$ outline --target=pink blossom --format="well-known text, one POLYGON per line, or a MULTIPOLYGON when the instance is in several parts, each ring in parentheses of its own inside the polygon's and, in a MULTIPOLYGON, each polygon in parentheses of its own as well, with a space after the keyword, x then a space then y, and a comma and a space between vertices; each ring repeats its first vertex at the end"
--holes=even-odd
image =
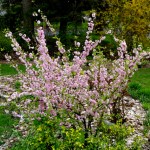
MULTIPOLYGON (((40 113, 44 115, 45 113, 51 117, 59 116, 62 120, 62 124, 67 125, 69 128, 73 123, 77 123, 82 126, 80 127, 84 127, 88 124, 90 124, 89 130, 98 128, 98 124, 100 117, 105 113, 108 108, 112 110, 111 104, 116 98, 120 103, 120 95, 122 96, 124 90, 126 90, 127 84, 129 80, 132 76, 136 69, 136 65, 140 62, 143 57, 149 57, 150 54, 146 52, 141 52, 140 48, 134 50, 134 55, 130 56, 127 52, 127 46, 125 41, 121 41, 115 38, 119 45, 118 50, 118 57, 114 60, 109 62, 104 58, 100 55, 98 55, 93 52, 93 58, 90 63, 87 57, 105 38, 105 35, 97 40, 93 41, 89 38, 94 28, 94 24, 92 19, 90 19, 88 25, 88 30, 86 33, 87 38, 84 43, 83 47, 83 51, 79 52, 75 50, 73 58, 70 62, 70 58, 65 54, 69 52, 66 51, 61 42, 58 39, 56 42, 57 47, 60 52, 62 57, 54 58, 49 55, 44 32, 42 27, 38 28, 36 37, 37 43, 35 47, 37 48, 37 55, 33 55, 32 53, 27 54, 23 52, 23 51, 10 31, 5 35, 10 38, 12 42, 12 46, 21 61, 25 64, 26 68, 26 74, 21 74, 19 78, 21 83, 21 92, 15 92, 11 95, 10 95, 8 100, 12 101, 16 98, 26 95, 33 95, 35 98, 34 102, 38 101, 39 107, 34 107, 30 110, 24 110, 28 115, 41 112, 40 113), (28 60, 27 57, 32 58, 32 60, 28 60), (32 67, 36 65, 36 69, 32 67), (69 122, 72 118, 73 122, 69 122), (62 113, 63 110, 67 113, 62 113), (92 123, 90 120, 92 117, 92 123), (69 119, 67 119, 69 114, 69 119)), ((26 35, 19 34, 29 44, 29 48, 31 47, 30 42, 26 35)), ((32 106, 32 101, 27 100, 24 106, 32 106)), ((75 49, 82 45, 78 42, 76 42, 77 47, 75 49)), ((47 18, 44 16, 41 17, 47 22, 47 18)), ((48 22, 48 26, 53 29, 50 23, 48 22)), ((9 58, 8 54, 5 58, 9 58)), ((14 115, 18 115, 15 112, 14 115)), ((95 14, 92 15, 95 17, 95 14)))

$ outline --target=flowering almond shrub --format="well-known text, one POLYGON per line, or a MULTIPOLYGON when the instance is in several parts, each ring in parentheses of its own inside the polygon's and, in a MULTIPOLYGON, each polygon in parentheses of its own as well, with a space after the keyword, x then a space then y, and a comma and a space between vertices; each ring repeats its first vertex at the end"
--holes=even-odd
MULTIPOLYGON (((53 58, 49 55, 44 32, 42 27, 38 27, 36 37, 36 45, 34 48, 30 43, 30 39, 25 35, 19 34, 28 44, 30 49, 37 49, 37 54, 31 53, 25 54, 10 31, 5 35, 11 39, 13 49, 20 60, 26 67, 26 74, 20 74, 21 91, 15 92, 9 97, 8 101, 15 101, 21 97, 26 95, 30 95, 34 96, 34 99, 29 99, 21 101, 16 105, 20 108, 16 115, 19 113, 22 119, 27 115, 34 119, 35 119, 36 114, 46 115, 52 119, 58 116, 61 121, 59 125, 76 129, 77 127, 82 128, 85 133, 85 139, 87 139, 90 135, 95 136, 99 133, 99 128, 102 124, 104 120, 109 120, 114 123, 124 119, 124 106, 123 97, 126 93, 127 85, 129 80, 137 69, 137 65, 143 57, 149 57, 150 54, 142 51, 141 47, 135 48, 131 57, 127 52, 127 46, 125 41, 122 41, 115 38, 119 45, 117 49, 118 53, 118 57, 112 61, 107 60, 97 48, 98 46, 105 37, 103 37, 93 42, 90 37, 94 27, 93 19, 91 18, 88 24, 88 30, 82 53, 74 50, 73 59, 69 61, 68 53, 62 45, 62 44, 57 37, 56 44, 61 55, 61 57, 53 58), (91 52, 94 58, 89 62, 87 58, 91 52)), ((46 21, 51 30, 55 32, 51 25, 42 13, 42 18, 46 21)), ((80 43, 75 44, 79 47, 80 43)), ((10 58, 8 55, 7 57, 8 61, 10 58)), ((41 119, 39 116, 37 119, 41 119)))

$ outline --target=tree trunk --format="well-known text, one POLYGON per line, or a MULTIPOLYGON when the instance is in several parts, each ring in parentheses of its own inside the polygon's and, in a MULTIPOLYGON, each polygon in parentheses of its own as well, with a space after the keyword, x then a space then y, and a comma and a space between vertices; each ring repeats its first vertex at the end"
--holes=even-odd
POLYGON ((133 40, 133 33, 129 32, 127 32, 126 36, 125 34, 125 38, 127 45, 127 49, 129 53, 132 53, 133 47, 133 43, 134 45, 133 40))
POLYGON ((34 30, 34 21, 33 23, 32 13, 31 8, 32 10, 32 4, 31 0, 22 0, 23 15, 24 21, 24 30, 27 31, 30 36, 33 34, 34 30))
POLYGON ((66 41, 67 25, 67 21, 68 23, 67 18, 62 18, 61 17, 60 22, 59 35, 62 43, 65 43, 66 41))

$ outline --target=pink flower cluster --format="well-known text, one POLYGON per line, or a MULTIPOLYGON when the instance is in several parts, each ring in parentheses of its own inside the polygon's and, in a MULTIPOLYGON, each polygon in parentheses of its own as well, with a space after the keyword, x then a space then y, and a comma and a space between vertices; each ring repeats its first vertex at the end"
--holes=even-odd
MULTIPOLYGON (((37 48, 38 54, 36 55, 32 53, 28 54, 24 53, 21 48, 17 42, 10 31, 7 35, 12 41, 12 45, 14 50, 19 57, 20 61, 24 63, 26 67, 26 74, 20 74, 20 81, 22 84, 22 92, 20 93, 16 92, 10 95, 9 101, 14 99, 23 95, 34 95, 36 98, 37 96, 39 107, 35 109, 39 109, 39 112, 44 112, 48 115, 53 116, 59 115, 62 119, 62 124, 68 124, 72 126, 78 125, 82 127, 87 131, 92 132, 96 131, 101 120, 109 108, 113 114, 113 110, 121 106, 121 101, 127 86, 129 80, 137 69, 137 65, 141 60, 145 56, 149 57, 150 53, 142 52, 141 48, 134 49, 134 55, 130 56, 127 52, 127 46, 125 41, 119 41, 117 38, 116 41, 120 43, 118 50, 118 58, 111 62, 104 58, 101 54, 97 55, 93 54, 93 60, 90 62, 88 62, 87 57, 91 51, 95 49, 101 41, 105 39, 105 37, 102 37, 98 40, 94 41, 90 40, 90 33, 92 33, 94 25, 92 19, 88 24, 87 37, 84 44, 82 52, 74 52, 74 58, 70 62, 62 45, 60 41, 56 41, 59 51, 63 54, 62 59, 58 58, 52 58, 48 53, 48 49, 46 45, 46 40, 42 26, 37 29, 37 35, 36 39, 38 43, 36 46, 37 48), (27 60, 27 57, 32 58, 32 61, 27 60), (74 120, 72 122, 69 120, 74 120), (89 63, 89 66, 86 64, 89 63)), ((30 41, 26 36, 22 36, 24 40, 29 43, 30 41)), ((27 105, 26 103, 23 105, 27 105)))

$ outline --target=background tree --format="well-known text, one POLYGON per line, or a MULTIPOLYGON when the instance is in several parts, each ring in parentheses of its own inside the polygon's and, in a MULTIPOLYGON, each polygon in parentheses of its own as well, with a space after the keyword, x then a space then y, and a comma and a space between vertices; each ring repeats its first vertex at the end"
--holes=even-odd
POLYGON ((60 22, 59 31, 59 35, 62 41, 62 42, 66 41, 66 36, 68 24, 70 22, 74 23, 75 29, 75 33, 77 33, 77 25, 81 23, 83 18, 82 19, 83 15, 82 12, 86 10, 88 10, 92 9, 93 1, 89 0, 82 0, 84 1, 76 0, 50 0, 52 1, 47 0, 43 0, 42 2, 39 0, 35 0, 34 2, 34 6, 35 10, 39 9, 40 8, 48 18, 51 21, 56 21, 60 22))
POLYGON ((5 28, 9 28, 11 31, 15 32, 17 28, 20 28, 22 17, 22 6, 20 2, 20 0, 1 0, 1 7, 4 8, 2 9, 6 11, 6 14, 3 16, 5 21, 5 28))
POLYGON ((109 6, 107 7, 104 11, 100 9, 100 11, 97 11, 98 16, 97 23, 97 32, 99 32, 101 31, 99 27, 99 22, 101 22, 101 20, 99 18, 103 12, 103 21, 104 19, 103 23, 104 25, 108 25, 104 27, 111 28, 116 35, 119 36, 127 41, 128 49, 130 50, 136 45, 140 43, 142 43, 145 47, 149 45, 150 44, 149 41, 148 36, 150 33, 150 1, 144 0, 105 0, 105 5, 109 6))
POLYGON ((97 0, 96 5, 94 6, 97 13, 96 15, 96 19, 97 21, 95 25, 96 27, 96 31, 97 29, 98 33, 103 34, 104 29, 108 26, 109 19, 108 14, 109 6, 107 2, 105 1, 107 0, 97 0))
POLYGON ((30 0, 22 0, 22 4, 23 18, 23 25, 25 30, 29 32, 28 35, 28 36, 33 34, 34 30, 34 24, 32 16, 32 1, 30 0))

